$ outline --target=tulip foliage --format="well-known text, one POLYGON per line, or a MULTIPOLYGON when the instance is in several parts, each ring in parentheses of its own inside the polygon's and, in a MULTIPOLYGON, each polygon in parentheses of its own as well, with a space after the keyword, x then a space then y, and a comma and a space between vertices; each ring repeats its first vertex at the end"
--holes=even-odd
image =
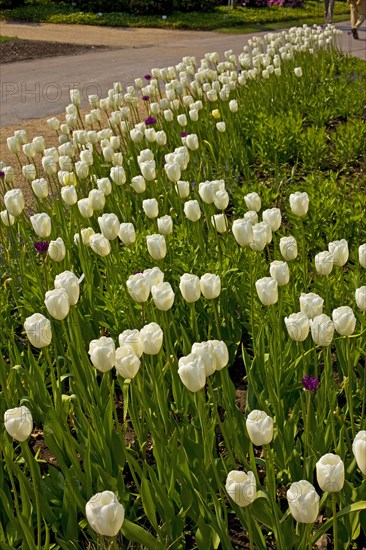
POLYGON ((17 167, 1 164, 1 329, 0 384, 4 428, 0 433, 2 468, 0 478, 0 544, 1 548, 58 549, 142 547, 153 550, 197 548, 229 550, 237 546, 237 532, 242 531, 245 548, 310 549, 325 534, 335 549, 362 547, 366 525, 366 426, 365 422, 366 274, 363 184, 357 179, 365 149, 366 124, 362 116, 366 98, 365 80, 336 49, 337 31, 332 28, 304 27, 255 39, 240 52, 208 53, 200 62, 189 56, 173 67, 156 68, 125 89, 117 82, 105 98, 89 96, 90 112, 81 114, 81 93, 72 89, 64 123, 53 117, 48 123, 57 133, 59 147, 49 147, 39 135, 30 142, 23 129, 7 139, 17 167))

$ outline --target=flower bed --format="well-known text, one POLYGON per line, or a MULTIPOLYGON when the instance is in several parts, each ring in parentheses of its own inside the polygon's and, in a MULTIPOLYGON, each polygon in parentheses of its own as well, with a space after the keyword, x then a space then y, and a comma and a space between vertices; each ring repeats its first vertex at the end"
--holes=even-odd
POLYGON ((8 138, 8 146, 22 169, 24 182, 15 181, 13 167, 1 164, 2 201, 0 238, 2 261, 1 406, 5 427, 0 434, 3 474, 0 479, 2 500, 0 542, 14 548, 81 548, 90 543, 99 548, 126 547, 133 543, 150 549, 231 548, 237 545, 239 529, 246 532, 242 548, 308 549, 327 534, 334 549, 364 544, 365 476, 365 371, 366 249, 363 216, 365 189, 365 78, 361 63, 343 57, 336 48, 338 31, 307 26, 253 40, 240 54, 208 52, 202 61, 187 56, 175 67, 155 68, 124 90, 117 81, 106 97, 89 96, 90 112, 80 117, 80 90, 71 90, 64 122, 52 117, 48 124, 57 133, 60 146, 49 148, 40 135, 31 139, 21 129, 8 138), (28 184, 35 202, 26 206, 21 188, 28 184), (147 111, 142 120, 138 114, 141 101, 147 111))

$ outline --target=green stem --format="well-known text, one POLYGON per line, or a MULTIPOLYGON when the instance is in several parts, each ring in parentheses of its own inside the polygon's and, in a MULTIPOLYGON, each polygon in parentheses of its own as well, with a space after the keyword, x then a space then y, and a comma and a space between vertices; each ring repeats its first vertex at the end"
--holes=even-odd
POLYGON ((254 544, 253 541, 253 533, 251 519, 248 507, 245 507, 244 509, 244 513, 246 521, 248 534, 249 538, 249 542, 250 550, 255 550, 254 544))
POLYGON ((336 513, 337 515, 336 506, 337 502, 336 501, 336 494, 334 491, 332 494, 332 502, 333 522, 333 545, 334 550, 338 550, 338 529, 337 520, 336 513))
POLYGON ((34 458, 28 446, 28 442, 20 443, 23 451, 26 456, 26 460, 30 470, 33 484, 33 488, 35 499, 36 512, 37 520, 37 550, 41 550, 42 527, 41 522, 41 514, 39 492, 38 481, 38 477, 35 470, 34 463, 34 458))
POLYGON ((303 465, 304 479, 307 479, 306 472, 306 462, 308 454, 309 444, 309 436, 310 420, 311 398, 311 392, 307 391, 306 392, 306 413, 305 422, 304 445, 304 461, 303 465))

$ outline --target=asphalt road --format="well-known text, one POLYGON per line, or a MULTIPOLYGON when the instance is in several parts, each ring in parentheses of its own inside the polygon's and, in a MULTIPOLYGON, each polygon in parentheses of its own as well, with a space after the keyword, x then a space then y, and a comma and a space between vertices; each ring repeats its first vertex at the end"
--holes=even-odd
MULTIPOLYGON (((113 46, 109 51, 95 52, 74 56, 64 56, 19 62, 0 65, 0 126, 20 124, 25 120, 36 119, 61 113, 69 102, 69 90, 75 87, 80 89, 83 100, 82 106, 87 106, 87 96, 96 92, 100 97, 104 97, 115 81, 121 82, 123 86, 134 83, 135 78, 143 76, 153 67, 162 67, 177 64, 185 55, 193 55, 200 59, 207 52, 218 51, 221 55, 225 50, 232 49, 238 54, 253 35, 247 34, 226 34, 210 32, 178 31, 155 29, 119 29, 70 25, 26 24, 16 24, 0 22, 0 33, 4 35, 15 35, 21 38, 37 39, 88 44, 101 44, 113 46)), ((350 23, 336 25, 345 30, 339 42, 342 50, 366 60, 366 30, 364 26, 360 31, 360 41, 353 40, 349 33, 350 23)))

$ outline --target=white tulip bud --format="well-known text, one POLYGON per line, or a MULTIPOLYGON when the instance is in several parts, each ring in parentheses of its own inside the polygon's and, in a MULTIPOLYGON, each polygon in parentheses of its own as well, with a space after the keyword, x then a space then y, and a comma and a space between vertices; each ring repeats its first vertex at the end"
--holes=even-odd
POLYGON ((301 342, 305 340, 309 333, 310 328, 309 319, 306 314, 302 312, 292 313, 289 317, 285 317, 284 321, 289 335, 291 339, 301 342))
POLYGON ((69 299, 70 305, 74 305, 78 302, 79 298, 80 290, 80 285, 78 277, 74 273, 70 271, 64 271, 56 276, 54 281, 54 285, 56 289, 63 288, 67 292, 69 299))
POLYGON ((124 521, 125 513, 124 507, 119 503, 115 494, 109 490, 95 494, 87 503, 85 509, 87 520, 94 531, 100 535, 104 536, 115 537, 119 532, 124 521))
POLYGON ((205 368, 201 356, 191 353, 186 356, 180 357, 178 364, 178 374, 182 382, 187 389, 192 392, 197 392, 204 388, 206 381, 205 368))
POLYGON ((316 464, 316 475, 318 484, 323 491, 329 492, 338 492, 343 488, 345 477, 345 473, 344 464, 341 458, 337 454, 328 453, 321 457, 316 464))
POLYGON ((255 477, 253 472, 249 471, 246 473, 243 471, 236 471, 234 470, 229 472, 227 478, 225 487, 228 494, 233 501, 240 507, 245 507, 251 504, 257 498, 256 482, 255 477))
POLYGON ((92 340, 89 345, 89 353, 91 361, 94 367, 101 372, 106 372, 110 370, 115 366, 116 360, 115 345, 113 339, 108 337, 103 336, 98 339, 92 340))
POLYGON ((267 445, 272 441, 273 437, 273 419, 269 416, 263 411, 259 410, 254 410, 249 413, 246 422, 246 427, 250 438, 253 444, 257 446, 267 445))
POLYGON ((51 240, 49 244, 48 251, 48 255, 52 260, 56 262, 60 262, 65 258, 66 252, 66 248, 63 239, 59 237, 55 240, 51 240))
POLYGON ((70 307, 68 295, 63 288, 51 290, 46 292, 44 302, 49 313, 53 318, 57 320, 61 320, 65 319, 69 312, 70 307))
POLYGON ((49 215, 45 213, 41 213, 33 215, 30 219, 33 229, 38 236, 42 238, 46 238, 50 236, 51 232, 51 219, 49 215))
POLYGON ((294 483, 293 482, 287 492, 287 498, 289 505, 290 511, 295 520, 300 523, 313 523, 315 522, 319 512, 319 495, 317 494, 313 485, 306 480, 302 480, 294 483))
POLYGON ((42 348, 48 346, 51 342, 52 338, 51 323, 46 317, 39 313, 36 313, 31 316, 27 318, 24 323, 24 328, 28 338, 30 342, 34 347, 38 348, 42 348))
POLYGON ((33 420, 32 415, 29 409, 25 406, 21 406, 16 408, 6 410, 4 414, 4 425, 6 430, 11 437, 18 441, 22 442, 28 439, 31 434, 33 430, 33 420))
POLYGON ((333 310, 332 314, 332 318, 335 328, 338 334, 342 336, 349 336, 353 334, 355 330, 356 324, 356 318, 351 307, 346 306, 342 306, 333 310))

